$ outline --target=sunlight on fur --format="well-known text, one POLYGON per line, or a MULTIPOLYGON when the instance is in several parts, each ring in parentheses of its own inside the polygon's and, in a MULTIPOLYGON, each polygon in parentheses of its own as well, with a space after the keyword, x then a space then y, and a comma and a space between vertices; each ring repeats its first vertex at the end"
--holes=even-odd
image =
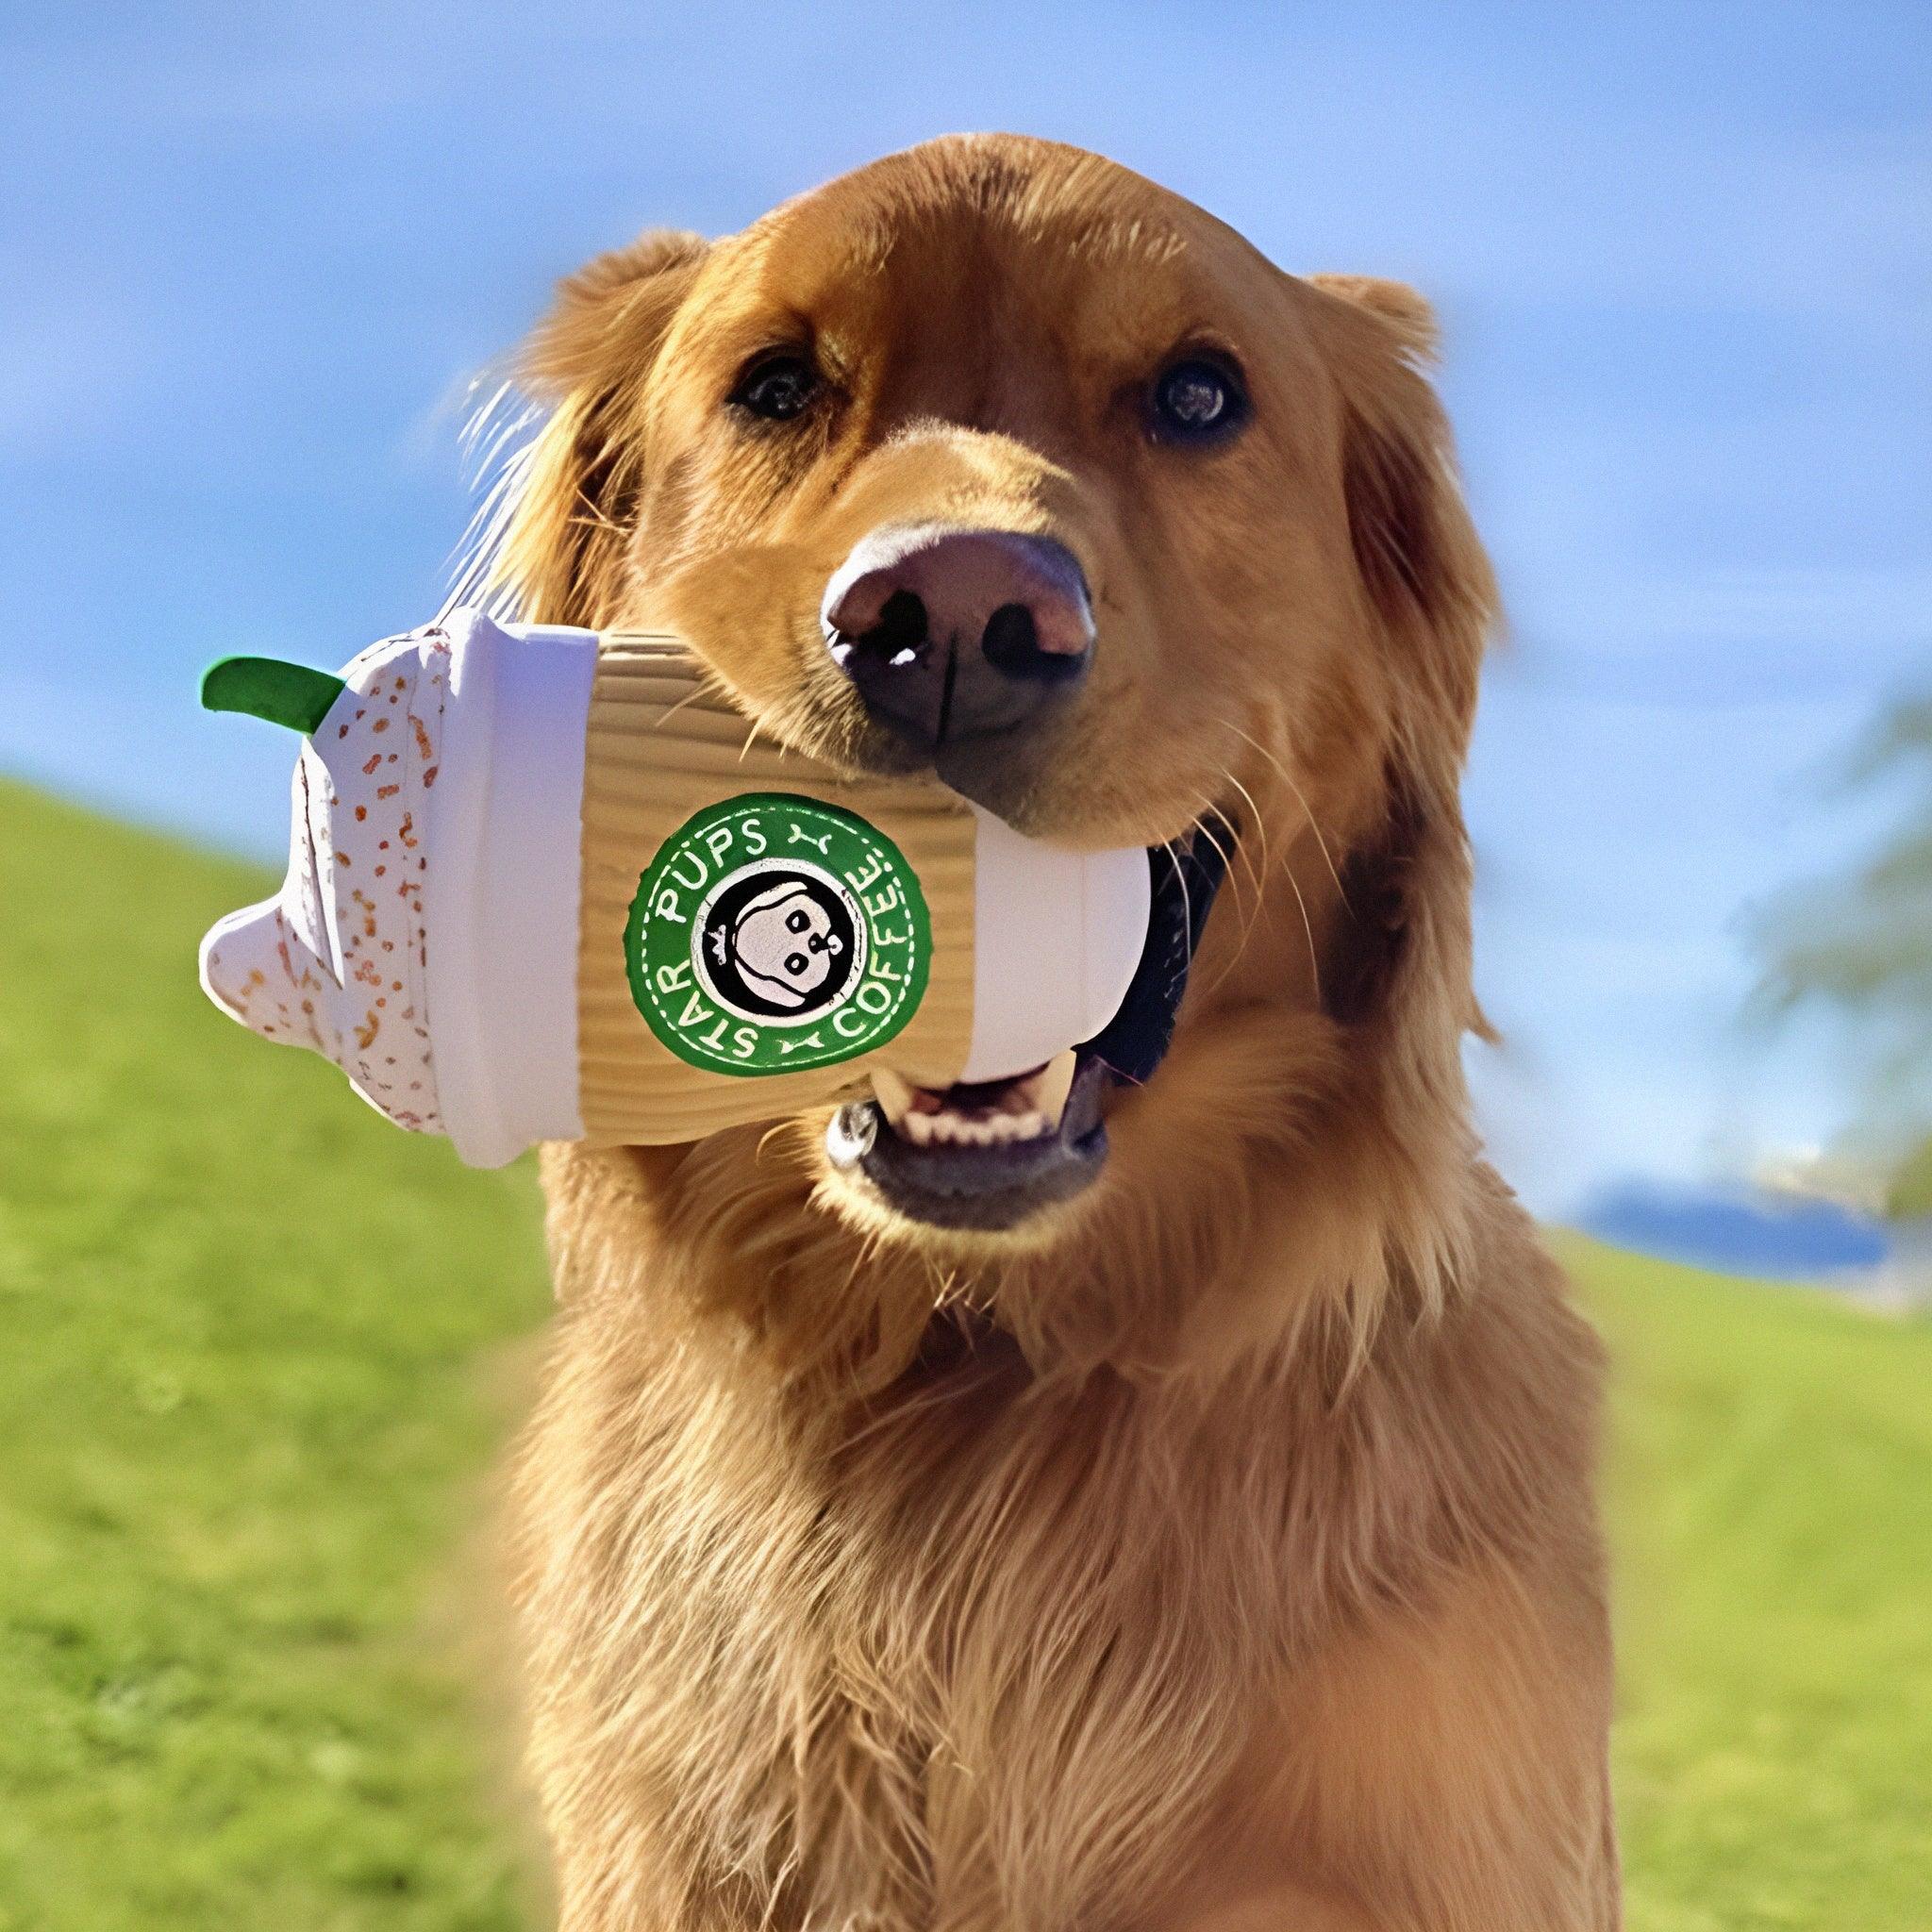
POLYGON ((1357 276, 1288 277, 1200 210, 1095 157, 1019 138, 936 142, 805 196, 726 242, 653 234, 574 276, 476 432, 488 483, 457 579, 538 621, 679 628, 764 732, 850 766, 879 754, 872 724, 824 652, 818 596, 840 558, 875 523, 943 518, 1054 535, 1097 587, 1094 673, 1064 724, 1000 776, 1027 828, 1081 841, 1161 844, 1216 813, 1239 834, 1167 1058, 1145 1086, 1108 1095, 1107 1166, 1088 1191, 1008 1233, 959 1237, 912 1221, 826 1164, 824 1115, 668 1149, 549 1148, 542 1166, 559 1303, 544 1394, 517 1460, 516 1584, 530 1674, 531 1753, 567 1931, 1202 1932, 1219 1926, 1548 1932, 1619 1923, 1606 1756, 1610 1669, 1592 1477, 1599 1354, 1525 1216, 1478 1156, 1459 1059, 1472 1027, 1470 858, 1457 793, 1496 591, 1457 486, 1448 429, 1424 375, 1435 326, 1413 291, 1357 276), (1151 449, 1118 402, 1180 340, 1240 358, 1255 420, 1221 455, 1151 449), (824 412, 786 437, 735 424, 724 403, 746 357, 804 328, 830 374, 824 412))

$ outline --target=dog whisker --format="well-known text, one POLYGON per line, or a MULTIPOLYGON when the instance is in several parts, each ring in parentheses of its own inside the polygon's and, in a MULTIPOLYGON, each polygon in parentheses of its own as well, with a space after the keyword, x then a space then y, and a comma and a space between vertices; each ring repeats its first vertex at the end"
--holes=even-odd
POLYGON ((707 686, 701 685, 666 709, 657 721, 657 728, 660 728, 688 706, 707 693, 707 686))
POLYGON ((1241 794, 1248 808, 1248 823, 1262 845, 1259 868, 1245 841, 1236 835, 1232 849, 1222 844, 1213 828, 1216 823, 1232 835, 1235 828, 1217 808, 1208 808, 1195 815, 1194 825, 1197 834, 1206 838, 1222 858, 1224 874, 1239 900, 1241 879, 1235 870, 1234 859, 1239 857, 1253 901, 1251 913, 1244 919, 1242 941, 1243 946, 1261 910, 1263 877, 1268 864, 1269 833, 1252 795, 1228 767, 1222 766, 1222 777, 1241 794))
POLYGON ((1182 897, 1189 953, 1192 953, 1196 941, 1191 892, 1186 874, 1180 863, 1180 858, 1174 841, 1161 847, 1167 856, 1182 897))
POLYGON ((1252 794, 1240 778, 1231 770, 1223 767, 1224 775, 1241 795, 1248 808, 1248 820, 1262 845, 1258 872, 1254 861, 1247 854, 1244 846, 1241 847, 1244 864, 1247 868, 1252 885, 1258 896, 1261 889, 1261 875, 1267 869, 1269 858, 1269 837, 1267 825, 1252 794))
MULTIPOLYGON (((1243 955, 1259 921, 1261 910, 1261 888, 1253 861, 1237 840, 1236 851, 1241 853, 1242 866, 1248 876, 1251 903, 1243 912, 1240 933, 1233 953, 1205 991, 1204 997, 1210 996, 1229 976, 1243 955)), ((1196 814, 1193 832, 1205 839, 1221 857, 1224 874, 1235 887, 1238 905, 1240 900, 1239 878, 1234 870, 1233 856, 1214 834, 1208 814, 1196 814)), ((1262 835, 1265 859, 1266 841, 1264 830, 1262 835)))
POLYGON ((582 488, 576 491, 576 499, 590 514, 574 516, 571 520, 574 526, 606 530, 621 535, 625 533, 623 525, 610 518, 582 488))
MULTIPOLYGON (((1311 920, 1304 893, 1290 863, 1284 858, 1281 868, 1294 894, 1303 925, 1309 960, 1312 985, 1317 1003, 1321 1000, 1321 969, 1311 920)), ((1259 813, 1252 795, 1239 778, 1230 771, 1224 774, 1247 802, 1250 811, 1259 825, 1259 813)), ((1262 828, 1263 852, 1262 864, 1267 865, 1268 858, 1265 828, 1262 828)), ((1318 841, 1320 838, 1319 828, 1315 828, 1318 841)))
POLYGON ((1240 726, 1230 727, 1272 765, 1294 796, 1318 844, 1337 890, 1346 905, 1346 891, 1324 835, 1300 787, 1279 757, 1240 726))

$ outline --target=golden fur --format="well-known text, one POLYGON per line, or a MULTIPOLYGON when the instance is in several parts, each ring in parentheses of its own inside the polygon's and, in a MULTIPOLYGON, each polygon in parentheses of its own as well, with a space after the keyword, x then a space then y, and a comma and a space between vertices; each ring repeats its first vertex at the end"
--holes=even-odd
POLYGON ((722 242, 652 235, 570 280, 526 355, 525 379, 555 408, 524 475, 500 567, 531 618, 682 628, 766 733, 855 765, 884 755, 819 635, 819 594, 851 544, 881 521, 943 519, 1057 536, 1094 585, 1100 641, 1091 679, 1048 744, 1017 758, 1001 809, 1029 831, 1098 843, 1163 842, 1219 809, 1241 836, 1166 1064, 1109 1105, 1110 1159, 1088 1193, 1006 1236, 957 1235, 902 1222, 825 1162, 823 1116, 670 1150, 548 1149, 543 1170, 560 1303, 546 1391, 519 1458, 519 1598, 532 1681, 532 1750, 567 1932, 1204 1932, 1269 1927, 1391 1932, 1599 1932, 1619 1923, 1606 1754, 1610 1667, 1591 1472, 1600 1356, 1524 1214, 1476 1154, 1458 1056, 1472 1026, 1468 855, 1457 794, 1494 589, 1456 486, 1446 425, 1423 373, 1433 328, 1410 291, 1355 277, 1291 278, 1201 211, 1100 158, 1029 140, 944 140, 859 171, 722 242), (1211 456, 1150 446, 1129 400, 1179 344, 1238 356, 1256 405, 1248 433, 1211 456), (722 405, 748 355, 804 333, 835 382, 828 411, 792 435, 748 431, 722 405))

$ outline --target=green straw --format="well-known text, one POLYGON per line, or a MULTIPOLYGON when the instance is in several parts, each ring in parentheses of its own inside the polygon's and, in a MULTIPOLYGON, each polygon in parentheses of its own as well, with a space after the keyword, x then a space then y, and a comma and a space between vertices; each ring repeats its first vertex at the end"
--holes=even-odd
POLYGON ((244 713, 308 734, 313 734, 345 687, 341 677, 296 664, 261 657, 231 656, 213 662, 204 673, 200 687, 200 702, 207 710, 244 713))

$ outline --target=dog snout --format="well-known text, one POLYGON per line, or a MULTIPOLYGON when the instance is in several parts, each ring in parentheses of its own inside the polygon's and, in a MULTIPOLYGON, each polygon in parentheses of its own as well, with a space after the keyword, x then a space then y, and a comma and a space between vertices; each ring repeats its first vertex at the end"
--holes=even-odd
POLYGON ((1010 530, 928 527, 875 531, 858 545, 828 584, 821 613, 828 647, 875 716, 928 751, 1016 730, 1070 692, 1085 675, 1093 653, 1094 626, 1086 575, 1073 552, 1052 538, 1010 530))

